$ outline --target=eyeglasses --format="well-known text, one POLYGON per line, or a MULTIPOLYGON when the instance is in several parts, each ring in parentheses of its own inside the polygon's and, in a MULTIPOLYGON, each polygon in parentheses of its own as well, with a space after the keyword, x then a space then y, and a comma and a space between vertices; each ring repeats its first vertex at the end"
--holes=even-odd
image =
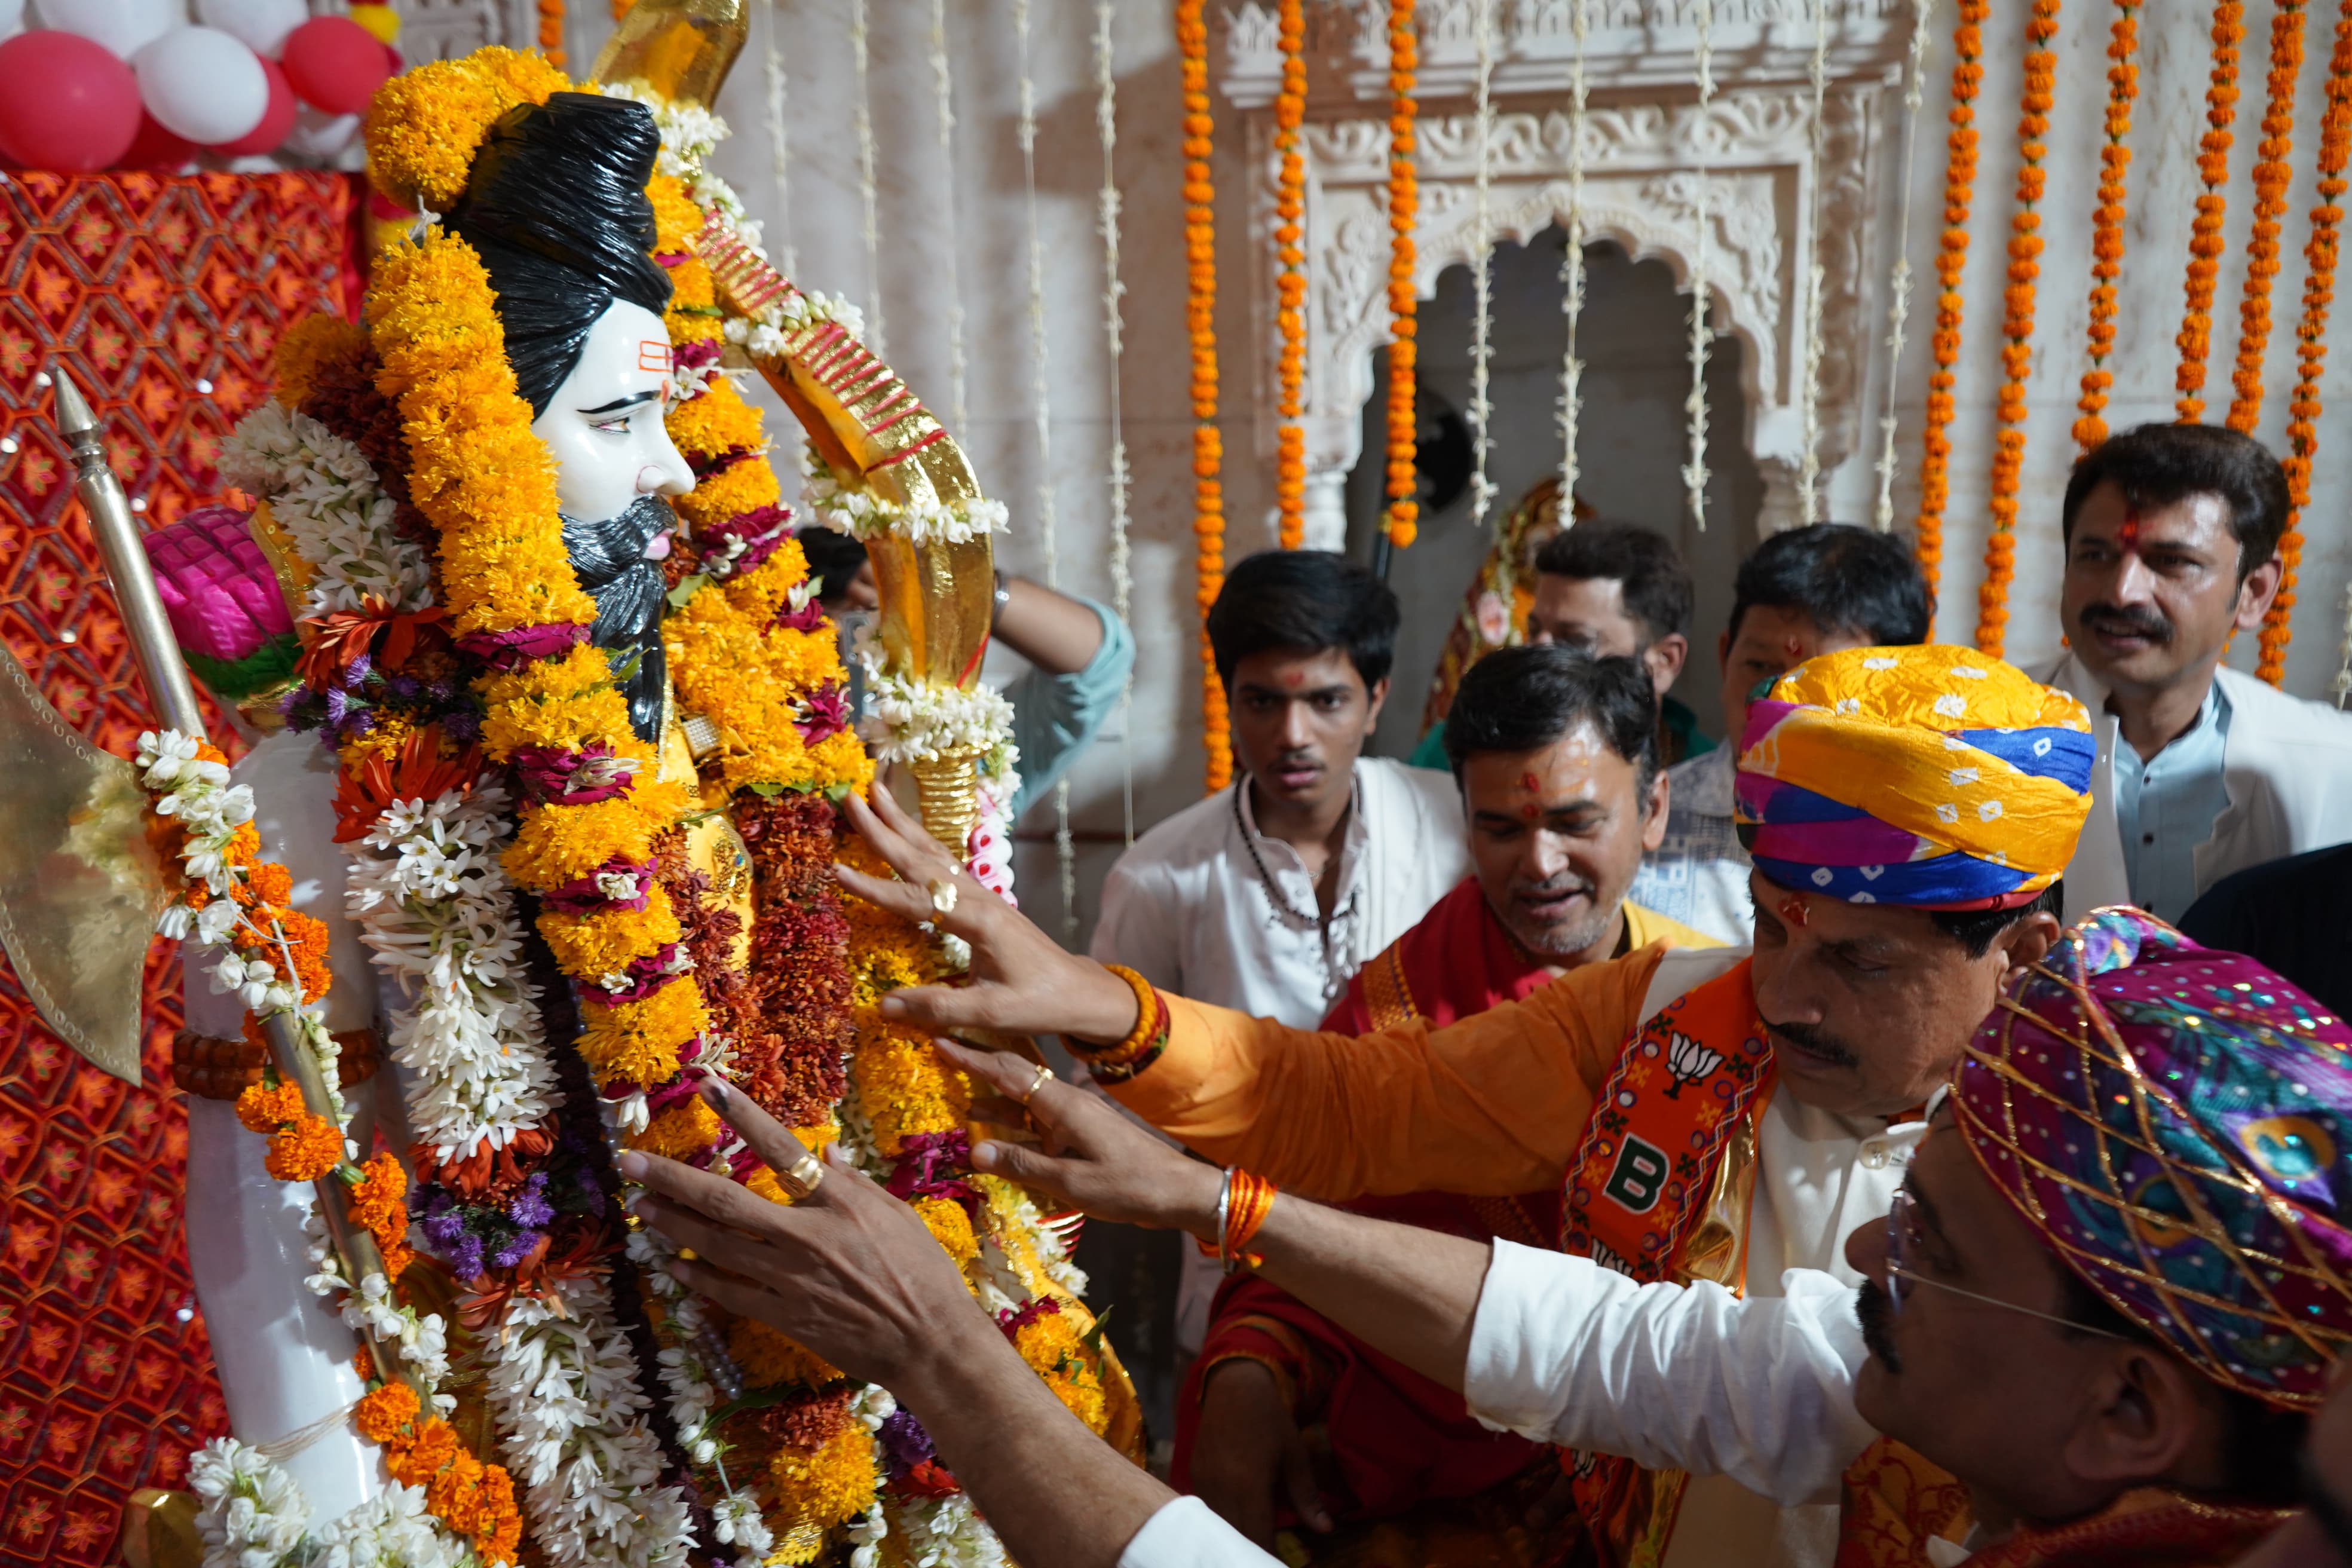
POLYGON ((1920 1241, 1920 1225, 1915 1198, 1907 1187, 1896 1188, 1887 1217, 1887 1296, 1892 1314, 1899 1317, 1910 1284, 1925 1284, 1944 1292, 2031 1317, 2075 1331, 2124 1342, 2127 1336, 1941 1282, 1913 1268, 1911 1259, 1920 1241))

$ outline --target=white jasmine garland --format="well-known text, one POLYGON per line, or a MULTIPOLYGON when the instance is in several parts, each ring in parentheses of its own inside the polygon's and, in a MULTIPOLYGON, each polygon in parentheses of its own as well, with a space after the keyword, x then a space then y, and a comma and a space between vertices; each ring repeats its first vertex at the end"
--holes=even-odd
POLYGON ((947 1499, 919 1500, 897 1510, 898 1532, 906 1539, 898 1554, 915 1568, 1007 1568, 1009 1561, 1000 1540, 976 1511, 969 1496, 960 1493, 947 1499))
POLYGON ((980 789, 998 800, 1008 800, 1019 790, 1018 749, 1011 739, 1012 708, 999 694, 982 686, 967 690, 911 681, 886 671, 870 649, 863 658, 867 681, 868 710, 862 730, 880 761, 914 763, 957 752, 974 754, 980 789))
POLYGON ((423 1489, 394 1483, 337 1520, 312 1533, 302 1556, 303 1568, 471 1568, 477 1560, 467 1545, 445 1534, 426 1510, 423 1489))
POLYGON ((389 1007, 388 1050, 403 1069, 414 1131, 445 1160, 470 1156, 478 1147, 503 1148, 518 1132, 541 1124, 551 1113, 554 1080, 535 1001, 521 967, 523 932, 499 854, 512 832, 507 795, 501 786, 484 782, 468 795, 448 791, 431 802, 410 800, 386 808, 365 837, 346 846, 352 860, 345 901, 377 968, 405 1005, 389 1007))
POLYGON ((205 1568, 274 1568, 301 1543, 310 1511, 308 1503, 293 1480, 256 1448, 225 1436, 206 1444, 190 1458, 190 1486, 203 1503, 195 1522, 205 1544, 205 1568))
POLYGON ((371 598, 404 612, 424 609, 431 602, 431 564, 426 548, 392 527, 394 507, 361 449, 308 416, 271 402, 247 416, 224 441, 219 467, 224 481, 268 500, 273 519, 314 573, 298 618, 318 618, 333 612, 359 610, 371 598))
POLYGON ((843 484, 811 447, 803 448, 803 501, 826 525, 863 541, 891 534, 917 544, 964 542, 1008 530, 1010 510, 1003 502, 981 497, 961 504, 926 501, 905 506, 887 500, 862 483, 843 484))
POLYGON ((662 1456, 644 1415, 648 1400, 636 1385, 636 1363, 625 1336, 614 1326, 608 1287, 599 1279, 567 1280, 562 1289, 563 1316, 548 1301, 526 1295, 509 1302, 494 1341, 502 1345, 488 1373, 488 1391, 509 1468, 520 1485, 535 1545, 559 1568, 683 1568, 696 1542, 686 1500, 677 1488, 661 1484, 662 1456))

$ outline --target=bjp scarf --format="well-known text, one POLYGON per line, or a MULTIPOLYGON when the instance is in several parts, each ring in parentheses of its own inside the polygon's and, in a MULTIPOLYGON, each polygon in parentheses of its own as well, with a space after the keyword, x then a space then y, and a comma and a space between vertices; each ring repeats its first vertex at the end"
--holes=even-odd
POLYGON ((2084 705, 2000 661, 1957 646, 1857 648, 1814 658, 1772 682, 1751 706, 1738 763, 1735 816, 1757 868, 1775 884, 1860 903, 1879 902, 1948 911, 2014 908, 2036 898, 2063 874, 2088 811, 2095 745, 2084 705))

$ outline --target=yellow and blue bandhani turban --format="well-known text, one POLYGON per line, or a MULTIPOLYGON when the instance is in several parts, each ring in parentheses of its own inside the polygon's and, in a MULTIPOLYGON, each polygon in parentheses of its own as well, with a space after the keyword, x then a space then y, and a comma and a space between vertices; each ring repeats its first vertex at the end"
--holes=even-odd
POLYGON ((1955 646, 1857 648, 1816 658, 1770 683, 1751 706, 1737 763, 1736 819, 1757 868, 1774 883, 1849 900, 1958 910, 2007 908, 2030 902, 2063 873, 2088 811, 2095 745, 2084 705, 2000 660, 1955 646))
POLYGON ((2352 1029, 2309 996, 2248 957, 2202 948, 2144 911, 2119 907, 2096 911, 2010 986, 1958 1064, 1951 1094, 1958 1129, 1987 1174, 2058 1258, 2120 1311, 2215 1381, 2281 1407, 2309 1408, 2323 1397, 2332 1365, 2352 1344, 2352 1029))

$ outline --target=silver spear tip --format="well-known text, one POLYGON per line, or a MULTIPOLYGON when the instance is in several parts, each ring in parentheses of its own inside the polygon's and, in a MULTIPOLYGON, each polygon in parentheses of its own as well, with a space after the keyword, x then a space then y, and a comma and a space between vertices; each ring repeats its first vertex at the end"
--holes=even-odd
POLYGON ((83 437, 97 429, 98 421, 93 410, 60 362, 53 371, 56 422, 61 436, 70 444, 79 444, 83 437))

